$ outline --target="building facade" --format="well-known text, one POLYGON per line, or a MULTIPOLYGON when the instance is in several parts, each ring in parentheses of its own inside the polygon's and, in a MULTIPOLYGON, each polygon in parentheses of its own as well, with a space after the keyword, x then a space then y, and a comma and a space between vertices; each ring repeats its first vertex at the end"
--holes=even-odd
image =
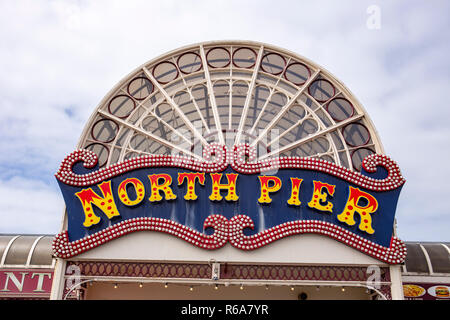
POLYGON ((385 154, 375 128, 364 108, 347 88, 326 70, 305 58, 283 49, 257 42, 222 41, 196 44, 175 50, 143 64, 123 79, 104 97, 88 121, 75 151, 64 159, 56 176, 66 203, 66 209, 61 230, 49 248, 49 237, 5 236, 1 268, 8 268, 12 250, 22 242, 22 260, 5 273, 5 286, 25 287, 29 274, 39 292, 52 277, 51 292, 45 291, 54 299, 404 299, 403 282, 407 282, 408 298, 425 297, 423 290, 439 292, 438 298, 447 299, 449 279, 449 250, 446 244, 406 244, 395 236, 395 208, 404 179, 397 164, 385 154), (34 256, 46 242, 46 264, 34 264, 34 256), (418 245, 421 249, 428 269, 418 268, 420 257, 412 253, 418 245), (35 267, 52 275, 45 276, 33 271, 35 267), (425 288, 417 283, 437 284, 425 288))

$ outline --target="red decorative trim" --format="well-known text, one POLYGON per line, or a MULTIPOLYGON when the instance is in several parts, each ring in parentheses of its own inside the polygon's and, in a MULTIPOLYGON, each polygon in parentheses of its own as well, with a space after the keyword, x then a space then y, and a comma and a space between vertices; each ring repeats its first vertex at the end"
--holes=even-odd
MULTIPOLYGON (((366 282, 371 275, 367 271, 367 267, 360 266, 312 265, 274 265, 270 264, 262 265, 235 264, 221 263, 220 268, 220 278, 223 280, 227 279, 234 280, 268 280, 285 281, 292 280, 296 281, 300 280, 313 281, 339 281, 366 282)), ((390 283, 390 275, 388 267, 380 267, 380 282, 386 283, 390 283)))
POLYGON ((350 155, 351 161, 352 161, 352 165, 354 169, 360 171, 361 168, 358 168, 355 164, 353 156, 354 156, 356 151, 363 150, 367 150, 372 152, 372 154, 375 154, 375 151, 368 147, 363 147, 365 146, 361 147, 360 147, 353 150, 352 151, 350 155))
POLYGON ((99 165, 100 168, 104 166, 107 162, 109 157, 110 150, 109 150, 108 146, 107 146, 102 143, 98 142, 93 142, 95 143, 90 143, 90 144, 84 147, 87 152, 93 153, 97 159, 97 163, 98 162, 98 158, 97 154, 96 154, 92 151, 86 150, 87 149, 96 145, 98 145, 105 149, 107 154, 107 155, 104 161, 101 163, 99 165))
MULTIPOLYGON (((310 281, 319 281, 366 282, 371 275, 365 266, 323 265, 303 265, 281 264, 246 264, 220 263, 220 280, 254 280, 271 281, 269 280, 282 281, 290 280, 299 281, 303 280, 310 281)), ((212 265, 205 263, 171 262, 143 262, 121 261, 68 261, 66 268, 65 274, 68 278, 73 275, 73 265, 79 268, 81 278, 92 277, 108 277, 147 278, 170 279, 174 278, 181 279, 211 279, 212 273, 212 265)), ((390 276, 389 267, 380 267, 380 277, 378 281, 386 284, 391 282, 390 276)))
POLYGON ((168 278, 205 279, 211 279, 211 265, 207 263, 187 263, 165 262, 134 262, 128 261, 124 262, 118 261, 68 261, 66 269, 65 275, 70 277, 73 273, 71 266, 75 266, 79 268, 81 277, 128 277, 163 278, 168 278))
POLYGON ((215 232, 211 235, 206 235, 176 222, 167 219, 148 217, 135 218, 123 221, 98 232, 70 243, 68 236, 68 232, 64 231, 57 235, 52 245, 55 256, 62 258, 70 258, 127 234, 139 231, 156 231, 174 235, 202 249, 217 249, 223 247, 228 241, 234 247, 244 250, 253 250, 269 244, 279 239, 293 235, 308 233, 314 233, 328 236, 379 260, 392 264, 397 264, 403 262, 406 256, 406 246, 400 239, 393 237, 389 248, 384 247, 328 222, 312 220, 304 220, 288 222, 263 231, 251 236, 245 236, 242 231, 246 228, 254 229, 254 224, 250 217, 243 215, 239 215, 227 220, 223 215, 211 215, 204 221, 204 228, 213 228, 215 232))
POLYGON ((174 167, 205 172, 220 172, 226 169, 228 165, 228 153, 226 147, 215 144, 205 148, 203 156, 207 161, 199 161, 192 158, 186 157, 166 155, 150 155, 129 159, 123 162, 114 164, 106 168, 101 169, 95 172, 80 175, 73 172, 73 167, 75 163, 82 161, 85 168, 92 168, 98 163, 98 157, 94 152, 87 150, 78 150, 73 152, 64 159, 58 171, 55 176, 60 181, 68 185, 75 186, 88 186, 119 175, 138 169, 156 167, 174 167), (216 158, 211 162, 213 156, 216 158))
POLYGON ((234 155, 229 159, 233 159, 231 166, 236 172, 247 174, 256 174, 278 169, 300 169, 313 170, 326 173, 332 175, 341 179, 372 191, 387 191, 395 189, 407 182, 403 177, 398 166, 395 161, 384 155, 378 154, 370 155, 364 159, 362 165, 365 170, 370 173, 376 172, 377 166, 382 166, 387 170, 388 176, 384 179, 375 179, 350 170, 322 159, 294 157, 285 157, 273 158, 256 162, 245 162, 244 158, 248 157, 250 161, 254 161, 256 157, 256 153, 255 149, 249 147, 248 144, 243 144, 234 147, 234 155))
POLYGON ((242 144, 234 147, 233 151, 228 150, 226 146, 217 144, 212 144, 203 151, 204 162, 188 157, 165 155, 148 155, 130 159, 87 174, 78 174, 72 171, 75 163, 82 161, 85 168, 93 168, 99 160, 94 152, 86 150, 79 150, 75 151, 65 158, 55 176, 59 181, 72 186, 88 186, 119 175, 138 169, 154 167, 174 167, 196 171, 208 172, 220 172, 224 170, 230 165, 235 171, 245 174, 257 174, 276 169, 294 169, 313 170, 329 174, 356 185, 372 191, 387 191, 395 189, 403 185, 405 181, 396 162, 384 155, 374 154, 364 158, 362 165, 366 172, 375 173, 378 166, 384 167, 388 173, 386 179, 374 179, 322 159, 293 157, 285 157, 273 158, 256 162, 256 151, 247 144, 242 144))
MULTIPOLYGON (((317 286, 322 281, 328 281, 353 282, 366 283, 370 275, 366 267, 352 266, 338 266, 334 265, 328 266, 302 265, 243 264, 221 263, 220 268, 220 280, 229 280, 292 281, 317 281, 317 286)), ((73 275, 72 266, 79 267, 81 280, 90 277, 125 277, 133 282, 132 278, 156 278, 169 281, 174 278, 180 279, 201 280, 211 279, 211 265, 195 263, 147 262, 92 261, 68 261, 65 274, 67 278, 73 275)), ((380 267, 380 280, 382 284, 380 290, 387 299, 391 300, 390 276, 389 267, 380 267)), ((66 284, 63 296, 69 291, 66 284)), ((71 295, 72 300, 77 296, 71 295)))
MULTIPOLYGON (((308 233, 315 233, 328 236, 365 253, 379 260, 392 264, 402 263, 406 255, 406 247, 402 241, 394 237, 389 248, 384 247, 328 222, 312 220, 303 220, 288 222, 271 228, 251 236, 244 236, 243 228, 254 228, 254 224, 250 217, 243 215, 238 215, 229 220, 220 215, 211 215, 204 222, 204 228, 212 227, 215 232, 211 235, 206 235, 176 222, 161 218, 145 217, 126 220, 78 240, 69 242, 67 230, 57 235, 53 244, 54 255, 63 258, 69 258, 129 233, 137 231, 158 231, 176 236, 200 248, 207 249, 219 249, 229 242, 235 247, 244 250, 254 250, 282 238, 292 235, 308 233)), ((81 160, 85 168, 93 168, 98 160, 94 152, 79 149, 66 157, 56 175, 57 179, 66 184, 74 186, 88 186, 133 170, 150 167, 175 167, 204 172, 219 172, 224 170, 230 165, 235 171, 245 174, 256 174, 275 169, 305 169, 327 173, 369 190, 384 191, 396 189, 405 182, 396 163, 387 156, 377 154, 366 157, 363 162, 364 169, 368 172, 375 172, 378 165, 383 167, 388 171, 388 175, 384 180, 371 178, 321 159, 290 157, 276 158, 255 162, 257 152, 247 144, 235 146, 231 152, 225 145, 213 144, 204 149, 203 157, 206 161, 199 161, 191 158, 166 155, 150 155, 131 159, 91 173, 80 175, 73 172, 73 165, 81 160)))

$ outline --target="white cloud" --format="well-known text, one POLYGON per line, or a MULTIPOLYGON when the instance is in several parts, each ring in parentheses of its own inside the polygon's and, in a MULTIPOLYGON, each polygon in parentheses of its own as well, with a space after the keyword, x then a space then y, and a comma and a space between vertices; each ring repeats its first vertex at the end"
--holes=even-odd
POLYGON ((7 181, 3 180, 0 181, 0 204, 1 212, 0 233, 33 233, 56 234, 60 230, 64 206, 61 194, 54 186, 50 186, 46 183, 38 180, 33 180, 22 177, 15 177, 7 181))

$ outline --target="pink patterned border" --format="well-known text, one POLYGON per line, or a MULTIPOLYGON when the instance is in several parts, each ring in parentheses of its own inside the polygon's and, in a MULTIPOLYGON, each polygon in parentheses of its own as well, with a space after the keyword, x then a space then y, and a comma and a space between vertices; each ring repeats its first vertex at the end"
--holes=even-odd
POLYGON ((96 153, 86 150, 78 150, 73 152, 65 158, 55 176, 59 181, 72 186, 88 186, 119 175, 138 169, 156 167, 174 167, 209 173, 223 171, 230 165, 236 172, 247 174, 257 174, 277 169, 300 169, 313 170, 329 174, 372 191, 387 191, 395 189, 403 185, 405 181, 397 164, 391 159, 385 155, 375 154, 366 157, 362 164, 364 169, 368 172, 376 172, 377 166, 383 166, 388 172, 386 179, 374 179, 321 159, 293 157, 279 157, 255 162, 256 151, 245 144, 238 145, 231 151, 224 145, 213 144, 204 150, 203 154, 204 162, 188 157, 165 155, 147 155, 127 160, 87 174, 77 174, 72 171, 75 163, 82 161, 85 168, 93 168, 98 160, 96 153))
MULTIPOLYGON (((331 223, 313 220, 292 221, 268 229, 251 236, 244 236, 243 228, 254 228, 254 224, 250 217, 243 215, 236 216, 229 220, 220 215, 211 215, 204 222, 204 228, 212 227, 215 234, 207 235, 173 221, 160 218, 136 218, 123 221, 98 232, 70 243, 67 231, 63 231, 55 237, 53 244, 54 255, 63 258, 70 258, 129 233, 137 231, 158 231, 176 236, 200 248, 207 249, 217 249, 223 247, 228 241, 234 247, 244 250, 253 250, 269 244, 274 241, 292 235, 308 233, 315 233, 325 235, 335 239, 379 260, 392 264, 402 263, 406 256, 406 246, 400 239, 393 237, 389 248, 379 245, 331 223)), ((235 171, 245 174, 256 174, 277 169, 300 169, 313 170, 327 173, 369 190, 378 191, 390 191, 406 183, 397 164, 387 156, 377 154, 366 157, 362 165, 367 172, 375 172, 378 166, 384 167, 388 173, 386 179, 374 179, 361 174, 320 159, 291 157, 274 158, 255 162, 256 152, 246 144, 235 146, 230 152, 225 145, 213 144, 204 150, 203 156, 205 162, 186 157, 159 155, 149 155, 131 159, 94 172, 80 175, 73 172, 73 165, 81 160, 85 168, 93 168, 98 161, 97 154, 87 150, 76 150, 64 159, 56 175, 59 181, 72 186, 88 186, 137 169, 155 167, 175 167, 204 172, 220 172, 231 166, 235 171)))
POLYGON ((54 255, 61 258, 70 258, 127 234, 139 231, 155 231, 162 232, 176 236, 202 249, 217 249, 223 247, 228 241, 234 247, 244 250, 253 250, 269 244, 279 239, 293 235, 308 233, 313 233, 325 235, 341 242, 379 260, 392 264, 402 263, 406 256, 406 245, 399 239, 393 236, 389 249, 365 239, 331 223, 321 221, 309 220, 288 222, 263 231, 251 236, 245 236, 243 232, 244 228, 254 228, 254 224, 250 217, 243 215, 239 215, 228 220, 222 215, 211 215, 204 221, 204 228, 212 227, 215 232, 211 235, 206 235, 169 219, 143 217, 130 219, 116 224, 96 233, 70 243, 67 231, 62 232, 56 236, 52 246, 54 255))

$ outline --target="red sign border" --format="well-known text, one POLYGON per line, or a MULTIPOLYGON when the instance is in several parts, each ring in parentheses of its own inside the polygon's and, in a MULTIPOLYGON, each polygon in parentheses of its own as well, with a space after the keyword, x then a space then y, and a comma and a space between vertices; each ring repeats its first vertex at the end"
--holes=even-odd
MULTIPOLYGON (((276 169, 300 169, 313 170, 329 174, 369 190, 378 191, 389 191, 399 187, 406 182, 396 162, 384 155, 374 154, 365 158, 362 163, 364 170, 371 173, 376 172, 378 165, 387 169, 387 177, 383 179, 375 179, 350 170, 321 159, 293 157, 281 157, 255 162, 256 151, 247 144, 236 145, 231 151, 224 145, 212 144, 203 151, 203 157, 207 161, 200 161, 192 158, 168 155, 147 155, 127 160, 93 172, 81 175, 73 172, 73 166, 80 160, 85 168, 92 168, 98 163, 98 157, 94 152, 86 150, 76 150, 64 159, 55 177, 61 182, 73 186, 88 186, 133 170, 155 167, 173 167, 205 172, 220 172, 230 166, 239 173, 252 174, 265 172, 276 169)), ((98 232, 70 243, 67 231, 63 231, 56 236, 52 245, 54 256, 67 259, 129 233, 142 230, 163 232, 174 235, 192 244, 204 249, 216 249, 222 247, 228 242, 235 247, 244 250, 253 250, 266 245, 276 240, 295 234, 314 233, 328 236, 377 259, 390 264, 396 264, 404 262, 406 255, 406 247, 403 241, 393 236, 389 248, 381 246, 333 224, 327 222, 311 220, 289 222, 263 231, 251 236, 245 236, 242 231, 246 227, 254 228, 253 222, 248 216, 242 215, 236 216, 229 220, 219 215, 211 215, 204 222, 204 227, 213 227, 215 231, 213 235, 206 235, 188 227, 167 219, 157 218, 136 218, 123 221, 98 232)))

